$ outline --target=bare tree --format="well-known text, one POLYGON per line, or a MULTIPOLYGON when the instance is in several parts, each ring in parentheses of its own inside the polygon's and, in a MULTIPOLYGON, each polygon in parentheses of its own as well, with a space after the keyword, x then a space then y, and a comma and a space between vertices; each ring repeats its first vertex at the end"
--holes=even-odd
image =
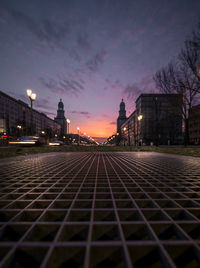
POLYGON ((187 72, 187 77, 189 74, 190 78, 191 76, 193 81, 192 84, 192 90, 198 92, 196 93, 200 93, 200 54, 198 51, 197 46, 194 46, 194 44, 192 42, 188 41, 185 44, 185 48, 183 49, 182 50, 179 56, 179 59, 182 64, 181 70, 182 68, 183 70, 183 72, 187 72))
POLYGON ((193 75, 191 69, 189 69, 187 65, 180 59, 176 62, 171 62, 165 67, 160 70, 155 74, 154 79, 156 86, 162 93, 175 94, 182 94, 182 103, 178 103, 173 105, 179 105, 181 110, 184 122, 185 133, 184 138, 184 142, 186 146, 189 142, 189 110, 195 103, 198 92, 197 87, 196 89, 197 81, 196 76, 193 75))
POLYGON ((197 28, 194 32, 193 31, 191 38, 185 41, 185 45, 181 52, 179 56, 179 59, 184 67, 190 70, 192 77, 193 75, 196 79, 196 83, 194 86, 193 90, 200 92, 200 21, 197 28))

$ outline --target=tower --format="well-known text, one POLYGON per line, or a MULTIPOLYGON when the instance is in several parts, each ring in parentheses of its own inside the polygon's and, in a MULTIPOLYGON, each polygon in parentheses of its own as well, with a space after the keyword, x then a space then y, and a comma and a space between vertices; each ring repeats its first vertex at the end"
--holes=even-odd
POLYGON ((61 98, 58 104, 57 116, 53 119, 61 125, 61 135, 65 135, 67 134, 66 123, 65 113, 64 109, 64 105, 62 101, 62 100, 61 98))
POLYGON ((126 116, 125 104, 123 100, 123 98, 120 104, 120 106, 119 115, 117 121, 117 130, 118 134, 120 132, 120 128, 122 124, 126 121, 127 117, 126 116))

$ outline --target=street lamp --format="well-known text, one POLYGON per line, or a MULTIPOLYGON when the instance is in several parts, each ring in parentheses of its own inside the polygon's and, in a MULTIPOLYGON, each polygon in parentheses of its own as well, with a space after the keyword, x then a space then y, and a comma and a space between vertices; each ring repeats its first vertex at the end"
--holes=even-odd
POLYGON ((124 141, 124 147, 125 145, 125 132, 127 128, 125 127, 123 128, 124 134, 124 139, 123 137, 124 141))
POLYGON ((137 136, 138 142, 137 142, 139 146, 139 120, 140 122, 143 118, 143 116, 141 113, 139 116, 138 114, 137 121, 137 136))
POLYGON ((79 133, 80 129, 81 128, 77 127, 78 135, 78 145, 80 145, 80 137, 79 133))
POLYGON ((68 119, 66 120, 67 124, 67 134, 69 134, 69 125, 71 121, 69 120, 71 119, 68 119))
POLYGON ((31 104, 31 123, 30 121, 31 125, 30 123, 31 128, 30 126, 31 130, 31 135, 33 135, 33 121, 32 123, 33 119, 33 112, 32 111, 33 101, 35 101, 36 97, 36 93, 34 93, 31 89, 27 89, 26 93, 27 91, 27 94, 28 98, 29 97, 31 104))
POLYGON ((18 129, 17 134, 19 137, 20 135, 20 131, 22 130, 22 126, 21 125, 17 125, 17 131, 18 129))

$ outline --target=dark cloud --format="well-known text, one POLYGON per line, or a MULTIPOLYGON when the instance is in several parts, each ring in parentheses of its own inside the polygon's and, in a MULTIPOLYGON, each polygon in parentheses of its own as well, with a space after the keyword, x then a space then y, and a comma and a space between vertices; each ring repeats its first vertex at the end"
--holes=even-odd
POLYGON ((69 113, 73 114, 77 114, 85 116, 86 118, 90 118, 91 117, 89 112, 83 111, 69 111, 69 113))
POLYGON ((25 27, 41 41, 45 41, 51 45, 56 44, 61 46, 61 42, 68 37, 70 32, 68 23, 60 24, 54 21, 52 21, 48 19, 44 19, 38 23, 39 22, 36 22, 29 16, 20 11, 19 11, 3 6, 0 15, 10 20, 14 20, 15 23, 21 26, 25 27))
POLYGON ((128 84, 124 90, 123 92, 127 97, 127 99, 136 100, 139 95, 143 93, 155 93, 156 91, 152 77, 147 76, 147 77, 142 78, 138 83, 128 84))
POLYGON ((79 33, 77 39, 77 43, 78 47, 84 50, 88 50, 92 47, 91 46, 89 42, 89 38, 87 33, 85 32, 81 33, 83 32, 79 33))
POLYGON ((80 63, 81 62, 81 58, 78 52, 74 49, 70 49, 68 52, 69 56, 77 62, 80 63))
POLYGON ((40 77, 39 80, 43 86, 44 86, 49 90, 54 93, 56 93, 72 95, 78 96, 84 89, 83 85, 79 82, 71 79, 64 78, 57 81, 54 79, 50 78, 46 78, 40 77))
POLYGON ((110 122, 110 125, 116 125, 116 123, 117 122, 114 121, 110 122))
POLYGON ((134 83, 130 85, 130 84, 127 85, 123 92, 127 97, 128 99, 132 99, 132 100, 137 98, 137 96, 141 94, 142 90, 140 87, 140 85, 136 83, 134 83))
POLYGON ((86 64, 86 65, 90 71, 95 72, 99 70, 99 68, 103 63, 107 55, 107 52, 103 50, 101 51, 92 57, 86 64))
POLYGON ((48 110, 51 110, 52 108, 52 106, 51 106, 49 101, 47 97, 47 99, 42 99, 39 97, 40 98, 36 98, 35 105, 34 105, 35 107, 40 109, 40 108, 48 110))
POLYGON ((49 117, 53 119, 55 116, 56 118, 56 113, 52 113, 52 112, 46 110, 40 109, 39 111, 45 114, 49 117))

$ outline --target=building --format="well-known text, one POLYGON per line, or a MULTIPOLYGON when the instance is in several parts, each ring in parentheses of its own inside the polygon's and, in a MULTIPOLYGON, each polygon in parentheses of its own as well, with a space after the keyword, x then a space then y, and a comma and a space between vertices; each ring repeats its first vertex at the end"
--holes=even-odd
POLYGON ((189 112, 189 133, 190 143, 195 144, 200 144, 200 105, 196 105, 191 108, 189 112))
POLYGON ((123 100, 123 98, 120 104, 120 106, 119 115, 117 121, 117 132, 120 132, 121 126, 126 120, 127 119, 126 115, 125 104, 123 100))
POLYGON ((137 135, 136 115, 136 111, 134 111, 127 119, 123 124, 122 123, 121 129, 119 133, 120 133, 120 137, 121 143, 128 145, 136 145, 137 135))
POLYGON ((60 99, 60 102, 58 104, 57 116, 54 119, 55 121, 61 125, 61 135, 66 135, 67 133, 67 125, 65 116, 64 105, 62 101, 62 99, 60 99))
POLYGON ((151 144, 157 145, 160 144, 182 144, 183 139, 182 130, 182 96, 178 94, 141 94, 136 101, 136 109, 127 119, 121 126, 122 139, 121 143, 124 143, 129 145, 144 144, 150 145, 151 144))
MULTIPOLYGON (((31 130, 31 109, 27 104, 20 100, 15 99, 4 93, 4 92, 0 91, 0 134, 5 134, 13 136, 29 135, 31 130)), ((55 134, 60 135, 61 125, 45 115, 45 114, 38 111, 32 108, 32 127, 34 135, 40 135, 42 131, 49 137, 53 137, 55 134)))

